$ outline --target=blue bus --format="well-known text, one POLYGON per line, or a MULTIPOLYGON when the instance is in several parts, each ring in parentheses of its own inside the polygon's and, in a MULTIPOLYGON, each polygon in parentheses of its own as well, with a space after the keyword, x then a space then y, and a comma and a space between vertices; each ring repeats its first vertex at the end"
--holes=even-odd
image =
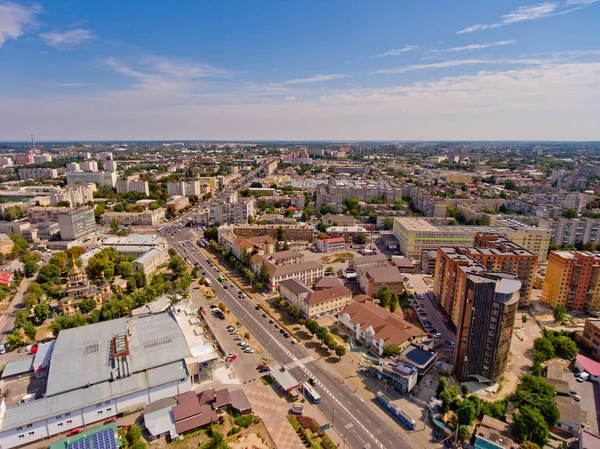
POLYGON ((305 397, 309 399, 315 404, 319 404, 321 400, 321 398, 319 394, 315 391, 313 387, 308 384, 310 383, 303 383, 302 386, 302 390, 305 397))
POLYGON ((415 420, 413 419, 404 412, 396 407, 389 398, 380 391, 376 393, 376 397, 377 401, 381 404, 399 420, 403 424, 410 430, 415 430, 416 426, 415 420))

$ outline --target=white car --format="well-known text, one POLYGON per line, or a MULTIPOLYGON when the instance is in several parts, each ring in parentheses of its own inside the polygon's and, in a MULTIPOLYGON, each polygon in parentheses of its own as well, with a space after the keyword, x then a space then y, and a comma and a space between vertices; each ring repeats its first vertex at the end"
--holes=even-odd
POLYGON ((245 353, 254 353, 254 350, 251 348, 248 347, 242 351, 245 353))

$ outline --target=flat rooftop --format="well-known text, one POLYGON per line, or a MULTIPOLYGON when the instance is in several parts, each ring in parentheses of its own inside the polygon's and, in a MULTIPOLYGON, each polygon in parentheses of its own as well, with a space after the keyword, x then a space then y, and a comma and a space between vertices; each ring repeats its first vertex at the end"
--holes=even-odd
POLYGON ((430 222, 423 218, 415 217, 397 217, 393 220, 405 229, 410 232, 439 232, 439 228, 431 224, 430 222))

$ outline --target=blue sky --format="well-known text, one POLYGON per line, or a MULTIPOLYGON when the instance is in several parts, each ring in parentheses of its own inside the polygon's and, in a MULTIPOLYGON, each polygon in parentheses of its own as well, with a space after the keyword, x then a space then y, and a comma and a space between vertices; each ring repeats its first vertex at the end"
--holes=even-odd
POLYGON ((298 1, 178 1, 164 2, 94 1, 0 2, 0 140, 26 140, 32 132, 40 140, 182 139, 419 140, 600 140, 600 0, 563 0, 541 2, 474 0, 370 1, 360 0, 298 1))

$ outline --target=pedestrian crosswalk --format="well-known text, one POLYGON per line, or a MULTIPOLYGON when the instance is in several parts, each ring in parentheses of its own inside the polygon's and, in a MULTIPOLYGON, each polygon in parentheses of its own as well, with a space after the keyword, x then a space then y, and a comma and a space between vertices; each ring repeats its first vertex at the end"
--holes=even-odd
POLYGON ((307 363, 311 362, 315 360, 313 356, 308 356, 301 359, 299 359, 285 365, 284 364, 284 369, 289 370, 299 366, 302 366, 307 363))

